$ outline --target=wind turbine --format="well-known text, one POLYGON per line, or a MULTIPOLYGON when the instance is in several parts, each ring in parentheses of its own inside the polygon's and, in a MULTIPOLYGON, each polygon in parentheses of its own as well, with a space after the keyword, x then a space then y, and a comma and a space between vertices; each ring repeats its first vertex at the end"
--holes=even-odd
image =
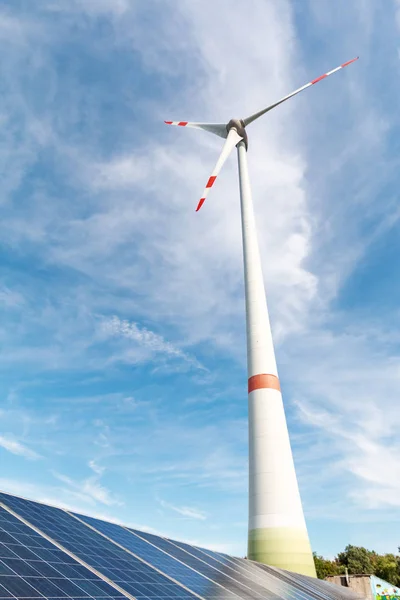
POLYGON ((201 123, 182 121, 165 121, 166 124, 201 129, 226 139, 223 149, 197 206, 196 211, 200 210, 223 165, 233 148, 237 146, 240 191, 245 290, 247 337, 249 422, 249 499, 248 558, 259 562, 315 577, 315 568, 300 496, 283 405, 266 300, 247 163, 248 140, 246 127, 269 111, 311 86, 356 61, 357 57, 324 74, 289 94, 273 104, 244 119, 232 119, 227 123, 201 123))

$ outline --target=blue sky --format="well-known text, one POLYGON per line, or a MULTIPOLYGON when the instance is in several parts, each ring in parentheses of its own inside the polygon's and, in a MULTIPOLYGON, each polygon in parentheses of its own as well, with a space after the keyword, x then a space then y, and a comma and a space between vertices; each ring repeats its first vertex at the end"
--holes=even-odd
POLYGON ((1 169, 0 272, 0 391, 0 489, 241 555, 246 552, 247 506, 247 412, 244 308, 236 160, 231 157, 201 213, 193 212, 220 149, 221 140, 197 131, 166 128, 163 119, 224 121, 253 112, 339 64, 360 54, 360 61, 268 114, 250 129, 249 160, 268 297, 279 368, 301 491, 313 549, 331 557, 349 543, 395 552, 400 541, 393 525, 400 519, 400 382, 399 141, 400 3, 396 1, 321 2, 248 0, 246 4, 228 1, 47 0, 0 2, 0 159, 1 169))

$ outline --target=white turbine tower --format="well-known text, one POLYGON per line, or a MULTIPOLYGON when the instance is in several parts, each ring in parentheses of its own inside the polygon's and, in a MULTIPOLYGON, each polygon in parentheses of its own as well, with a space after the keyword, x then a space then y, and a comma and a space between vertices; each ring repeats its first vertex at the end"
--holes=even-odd
POLYGON ((237 146, 239 174, 246 309, 248 374, 249 429, 249 507, 248 558, 270 565, 315 577, 315 569, 297 481, 279 382, 265 293, 247 163, 247 153, 248 141, 246 127, 272 109, 300 92, 355 61, 357 57, 306 84, 273 104, 242 120, 232 119, 227 124, 195 123, 183 121, 165 121, 170 125, 185 126, 204 130, 226 139, 223 149, 196 209, 201 208, 223 165, 233 148, 237 146))

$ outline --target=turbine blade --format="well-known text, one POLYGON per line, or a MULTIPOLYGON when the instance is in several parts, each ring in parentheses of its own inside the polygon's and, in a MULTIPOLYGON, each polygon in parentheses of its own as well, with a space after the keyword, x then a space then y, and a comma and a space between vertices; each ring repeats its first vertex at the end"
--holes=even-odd
POLYGON ((243 120, 246 127, 248 125, 272 109, 311 86, 315 84, 336 72, 345 67, 356 61, 360 57, 357 57, 349 61, 313 80, 279 100, 279 101, 252 115, 243 120))
POLYGON ((214 134, 220 137, 225 138, 227 137, 227 133, 226 124, 210 123, 203 123, 180 121, 164 121, 167 125, 171 125, 201 129, 214 134))
POLYGON ((207 183, 202 197, 197 205, 196 212, 199 211, 207 197, 208 194, 222 168, 222 167, 229 155, 232 150, 243 138, 237 133, 236 129, 232 128, 229 132, 221 153, 209 179, 207 183))

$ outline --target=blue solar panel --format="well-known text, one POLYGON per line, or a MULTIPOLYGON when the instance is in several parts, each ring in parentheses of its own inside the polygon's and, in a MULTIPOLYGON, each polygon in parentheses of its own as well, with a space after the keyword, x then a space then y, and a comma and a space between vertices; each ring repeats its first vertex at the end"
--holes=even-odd
MULTIPOLYGON (((160 573, 98 534, 62 510, 11 496, 0 494, 1 501, 24 518, 78 557, 110 579, 136 598, 170 599, 177 598, 193 599, 195 596, 160 573)), ((51 564, 57 561, 57 550, 46 550, 54 555, 53 560, 47 560, 51 564)), ((72 593, 68 595, 80 596, 72 593)))
POLYGON ((194 550, 214 558, 215 560, 232 564, 239 570, 243 570, 251 575, 251 577, 258 581, 269 589, 274 590, 285 598, 291 598, 293 593, 296 598, 302 598, 306 599, 313 598, 334 600, 341 599, 348 596, 354 600, 354 593, 350 590, 336 586, 325 581, 308 577, 295 573, 290 573, 286 571, 244 559, 234 557, 224 554, 205 549, 189 546, 180 542, 173 542, 180 546, 185 547, 190 551, 194 550))
POLYGON ((0 506, 0 600, 43 600, 121 600, 127 597, 150 600, 192 600, 197 597, 201 600, 332 600, 355 600, 359 597, 350 591, 332 584, 275 568, 138 531, 132 530, 94 518, 70 514, 60 509, 0 493, 0 501, 28 523, 24 523, 0 506), (37 533, 29 524, 37 528, 37 533), (98 575, 90 570, 95 569, 98 575))
POLYGON ((187 552, 168 540, 151 534, 141 532, 137 532, 142 538, 162 549, 172 556, 202 573, 213 581, 218 583, 233 592, 241 598, 248 599, 255 599, 264 598, 275 599, 280 597, 258 585, 257 582, 253 582, 243 577, 238 573, 233 571, 228 567, 220 563, 215 562, 215 565, 211 565, 206 562, 207 559, 203 560, 187 552))
POLYGON ((243 576, 259 584, 259 585, 283 598, 290 600, 308 600, 311 598, 320 598, 320 596, 315 596, 312 592, 304 593, 300 587, 293 585, 289 585, 278 577, 265 572, 259 568, 259 564, 245 559, 230 556, 225 554, 191 546, 180 542, 174 542, 175 544, 198 556, 202 556, 204 560, 212 559, 214 565, 215 561, 234 569, 243 576))
POLYGON ((193 569, 139 537, 134 533, 115 524, 92 518, 79 515, 80 518, 98 530, 136 555, 157 567, 161 571, 188 587, 196 593, 206 598, 223 598, 235 600, 236 596, 226 588, 219 586, 215 579, 211 580, 202 574, 193 569))
POLYGON ((49 564, 43 557, 43 550, 55 549, 55 546, 0 507, 0 598, 56 598, 60 599, 73 597, 88 600, 96 597, 121 599, 125 597, 111 586, 106 584, 91 571, 83 567, 66 554, 60 551, 59 560, 56 565, 49 564), (99 582, 104 588, 98 587, 99 582))
POLYGON ((216 569, 221 570, 228 575, 248 586, 258 589, 261 594, 273 596, 290 600, 305 600, 309 597, 304 596, 295 589, 287 586, 282 586, 276 578, 269 576, 265 573, 260 571, 255 564, 243 559, 232 559, 220 553, 208 552, 190 545, 180 542, 168 540, 173 544, 212 567, 216 569))

